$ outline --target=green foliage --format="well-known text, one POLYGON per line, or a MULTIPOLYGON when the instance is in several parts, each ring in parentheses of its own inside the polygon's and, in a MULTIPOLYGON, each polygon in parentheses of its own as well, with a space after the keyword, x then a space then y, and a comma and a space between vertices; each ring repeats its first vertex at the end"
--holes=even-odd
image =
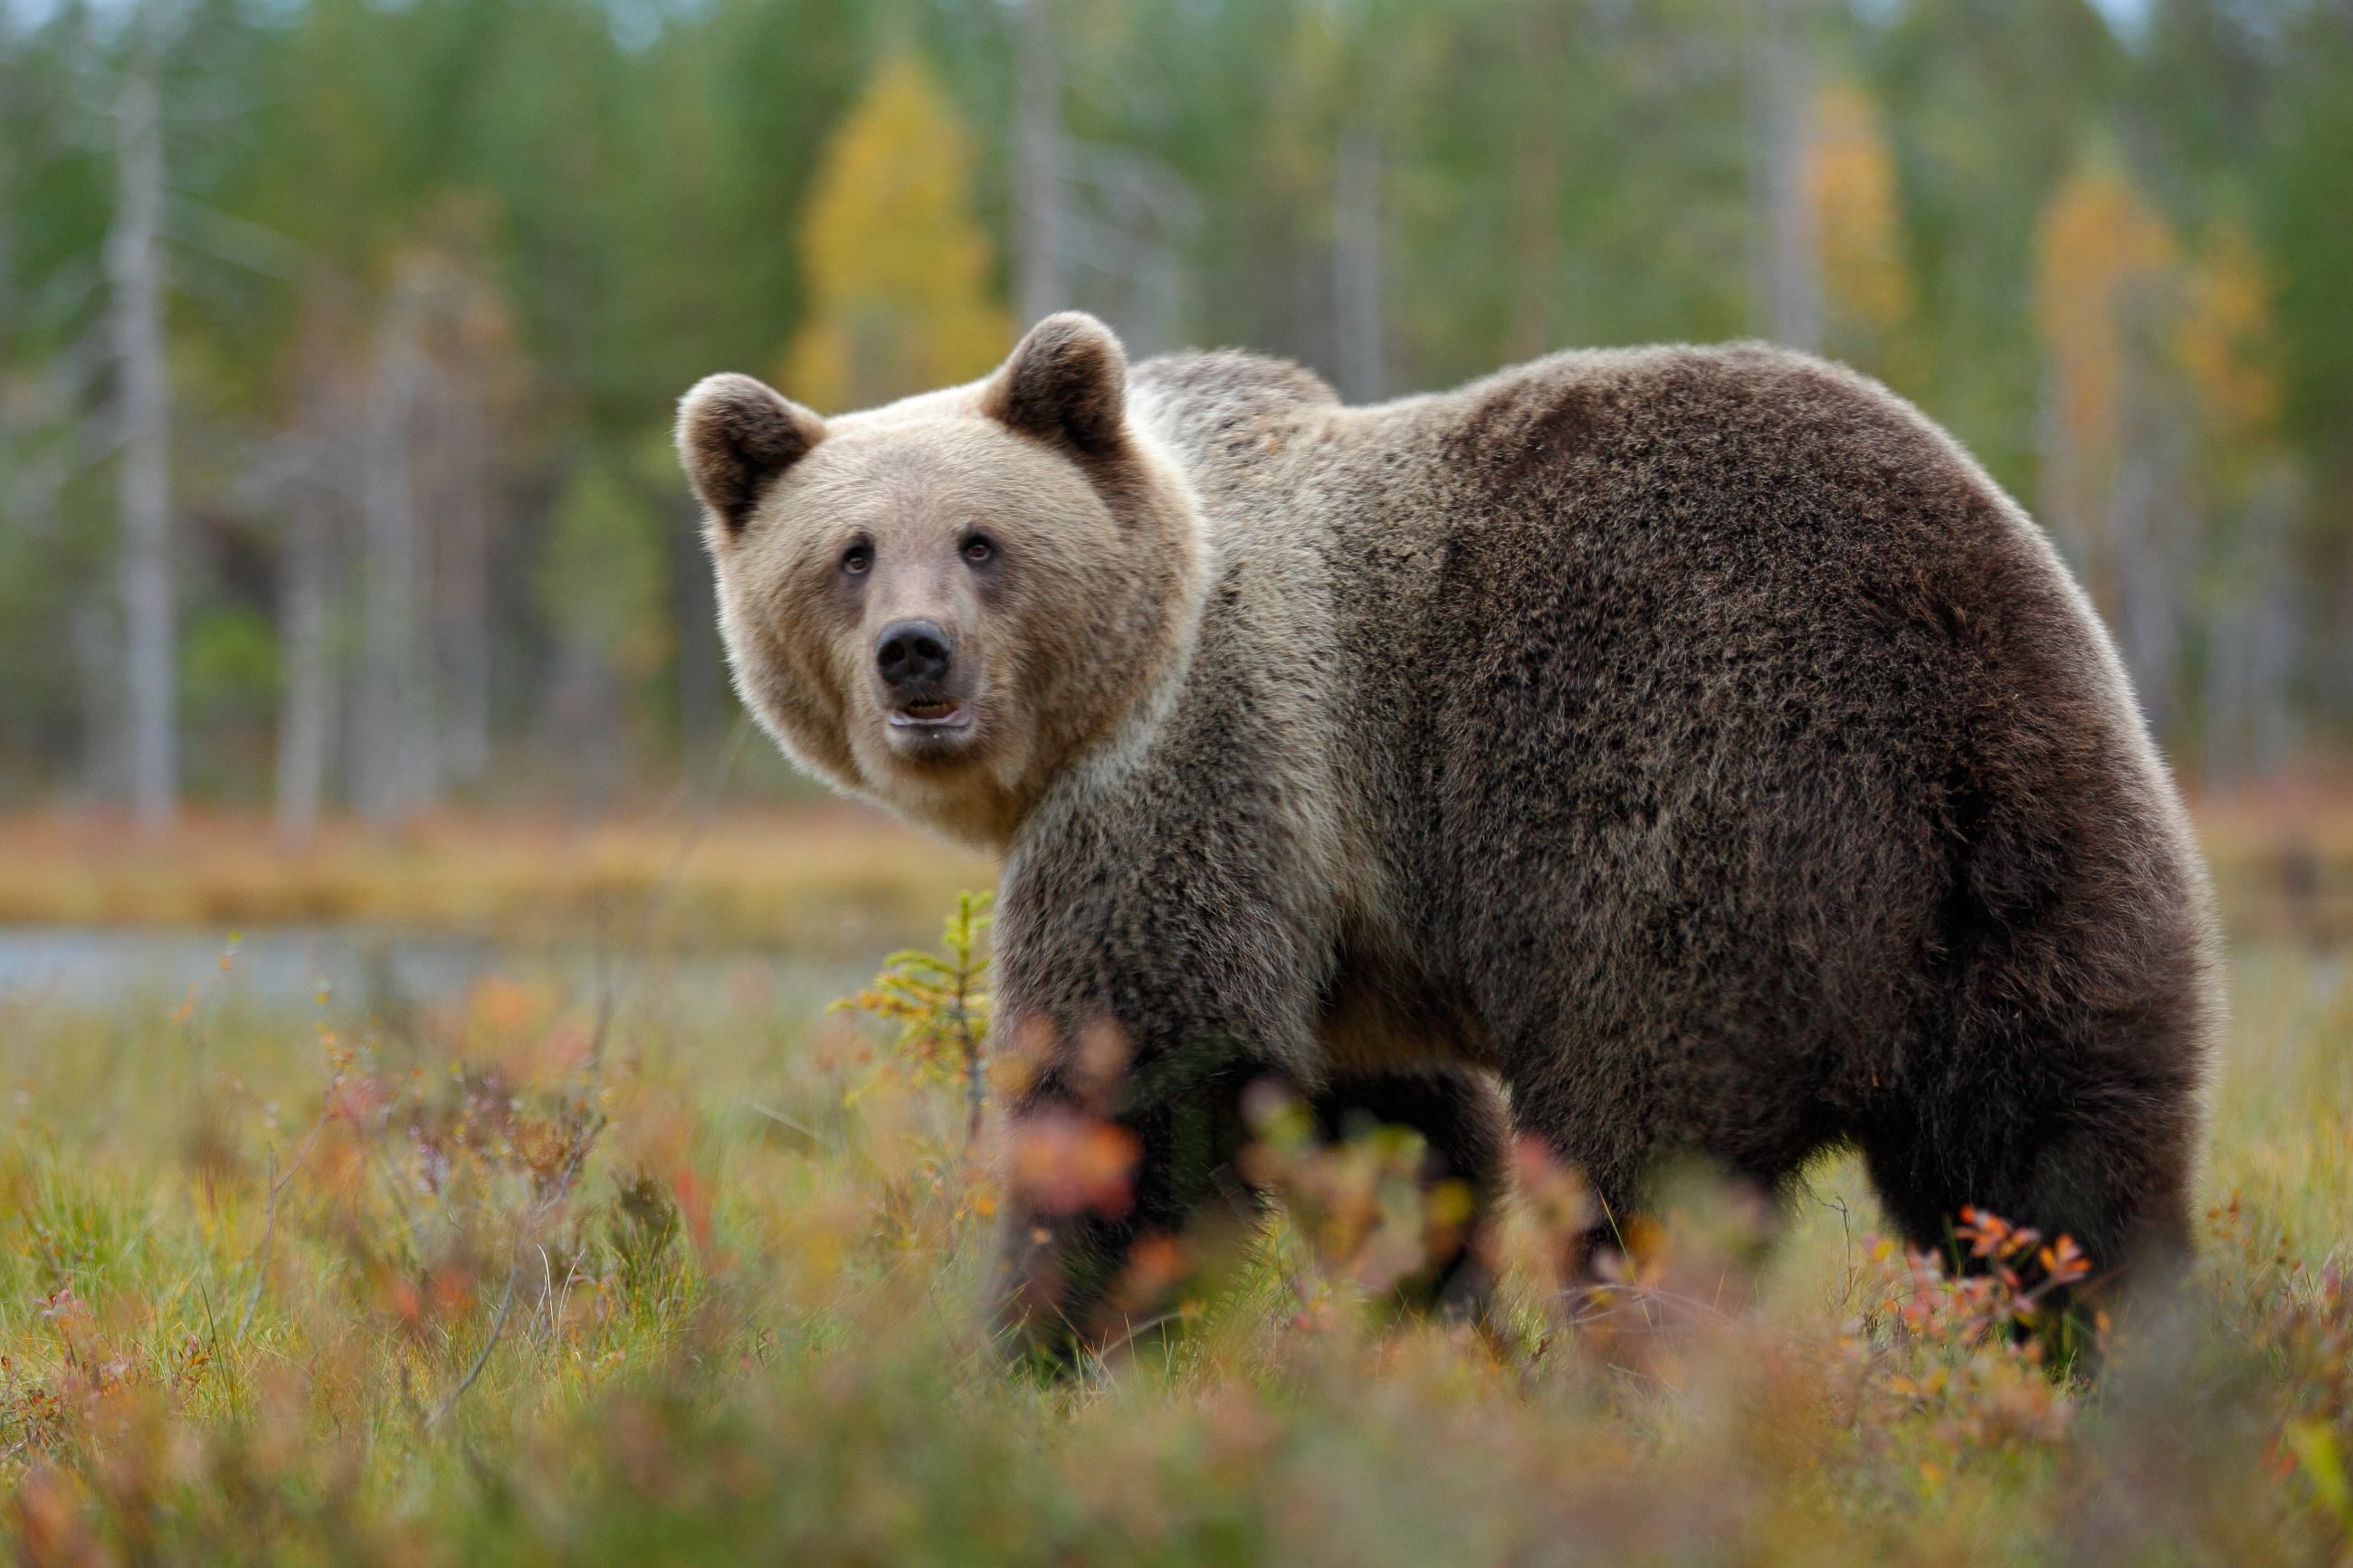
POLYGON ((28 1202, 17 1215, 18 1234, 10 1238, 12 1250, 19 1251, 27 1267, 26 1283, 42 1299, 63 1293, 113 1293, 136 1278, 143 1240, 140 1220, 115 1195, 100 1185, 95 1173, 86 1175, 49 1163, 35 1175, 28 1202))
POLYGON ((198 617, 188 629, 180 669, 185 698, 199 710, 225 711, 243 716, 268 712, 275 698, 279 681, 276 637, 269 622, 250 606, 239 605, 217 607, 198 617))
MULTIPOLYGON (((649 426, 694 376, 728 366, 775 375, 803 399, 839 408, 982 373, 1010 336, 1015 68, 1002 0, 875 6, 804 0, 651 6, 583 0, 301 0, 168 8, 171 330, 186 654, 206 663, 213 614, 264 615, 289 515, 306 510, 357 560, 354 460, 402 269, 424 249, 465 258, 512 342, 463 363, 510 385, 438 387, 486 407, 501 724, 512 737, 565 669, 566 638, 626 649, 629 704, 656 708, 717 663, 674 474, 646 492, 643 539, 614 520, 649 426), (290 479, 295 456, 331 470, 290 479)), ((2340 188, 2353 138, 2353 37, 2339 7, 2284 0, 2161 0, 2128 39, 2080 0, 1806 6, 1807 167, 1833 351, 1893 381, 2037 509, 2052 505, 2051 388, 2102 356, 2098 308, 2054 331, 2039 237, 2069 184, 2096 166, 2173 240, 2180 310, 2222 301, 2269 346, 2164 370, 2157 394, 2203 399, 2262 364, 2267 427, 2206 420, 2194 444, 2126 430, 2142 458, 2177 465, 2165 599, 2183 606, 2177 740, 2240 701, 2199 681, 2213 647, 2262 621, 2308 628, 2269 689, 2339 740, 2353 716, 2327 628, 2349 619, 2346 494, 2353 480, 2353 236, 2340 188), (2266 486, 2282 518, 2249 523, 2250 497, 2266 486)), ((1377 139, 1382 383, 1398 391, 1444 384, 1557 346, 1729 337, 1757 331, 1740 263, 1755 223, 1743 7, 1726 0, 1063 4, 1050 0, 1068 147, 1064 247, 1074 302, 1103 311, 1139 351, 1229 342, 1292 355, 1331 374, 1344 359, 1335 282, 1336 149, 1345 129, 1377 139)), ((114 199, 109 114, 126 47, 102 6, 19 6, 0 23, 0 771, 49 789, 103 755, 113 574, 103 246, 114 199)), ((249 793, 267 773, 268 725, 189 715, 191 775, 249 793)))
POLYGON ((565 646, 589 655, 624 677, 640 677, 659 668, 669 650, 669 561, 661 535, 676 521, 655 503, 645 487, 607 460, 592 458, 578 467, 555 510, 537 581, 540 611, 565 646))
POLYGON ((676 1247, 681 1238, 681 1221, 677 1205, 663 1182, 642 1170, 626 1177, 616 1176, 614 1198, 605 1226, 606 1243, 614 1259, 620 1292, 631 1303, 653 1303, 681 1282, 676 1247))
POLYGON ((991 894, 968 891, 959 895, 955 910, 945 921, 939 952, 904 950, 891 954, 871 985, 832 1005, 834 1010, 861 1012, 895 1026, 894 1053, 910 1067, 919 1082, 951 1082, 962 1089, 967 1104, 966 1142, 977 1135, 986 1102, 986 1053, 992 1003, 987 985, 987 958, 979 953, 982 936, 990 921, 991 894))

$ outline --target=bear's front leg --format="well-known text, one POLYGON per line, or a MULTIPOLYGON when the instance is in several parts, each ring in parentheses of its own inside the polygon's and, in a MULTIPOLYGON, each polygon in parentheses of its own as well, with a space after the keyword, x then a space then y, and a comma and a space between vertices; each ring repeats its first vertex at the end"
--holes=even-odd
POLYGON ((1096 1088, 1080 1088, 1057 1073, 1022 1095, 1005 1127, 1008 1197, 998 1247, 995 1329, 1003 1350, 1065 1370, 1082 1356, 1131 1344, 1166 1321, 1172 1289, 1198 1260, 1228 1249, 1259 1220, 1261 1203, 1240 1176, 1237 1159, 1247 1140, 1241 1101, 1248 1086, 1271 1075, 1265 1064, 1239 1051, 1209 1044, 1155 1054, 1096 1088))
POLYGON ((1260 752, 1179 735, 1185 767, 1144 766, 1117 784, 1082 778, 1041 811, 1008 855, 995 922, 997 1022, 1008 1072, 1002 1142, 1008 1205, 997 1319, 1008 1342, 1065 1362, 1127 1338, 1163 1311, 1177 1278, 1215 1249, 1218 1230, 1248 1231, 1263 1212, 1235 1168, 1247 1139, 1241 1100, 1250 1085, 1271 1077, 1300 1093, 1323 1077, 1314 1020, 1335 963, 1324 870, 1295 841, 1296 807, 1263 777, 1227 773, 1260 752))

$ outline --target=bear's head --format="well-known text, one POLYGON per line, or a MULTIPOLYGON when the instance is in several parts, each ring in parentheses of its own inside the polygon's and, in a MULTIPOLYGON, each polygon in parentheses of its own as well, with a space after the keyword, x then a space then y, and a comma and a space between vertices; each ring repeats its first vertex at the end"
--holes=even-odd
POLYGON ((791 757, 818 776, 971 843, 1000 848, 1053 777, 1094 751, 1134 732, 1189 654, 1206 574, 1206 538, 1191 489, 1171 461, 1129 416, 1124 354, 1113 334, 1090 316, 1068 312, 1039 321, 991 377, 828 421, 743 374, 709 376, 682 399, 676 437, 686 470, 704 507, 724 638, 740 693, 791 757))

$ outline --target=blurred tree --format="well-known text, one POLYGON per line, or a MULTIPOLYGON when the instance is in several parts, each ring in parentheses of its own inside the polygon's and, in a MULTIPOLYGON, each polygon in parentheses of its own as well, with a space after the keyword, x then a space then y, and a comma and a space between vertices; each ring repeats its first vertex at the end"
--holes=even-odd
POLYGON ((2096 600, 2113 615, 2116 599, 2115 548, 2108 511, 2124 421, 2126 381, 2137 367, 2128 363, 2130 315, 2158 287, 2174 261, 2174 245, 2167 226, 2109 158, 2079 169, 2054 191, 2044 211, 2037 245, 2037 319, 2047 363, 2044 516, 2077 559, 2096 600))
POLYGON ((2266 773, 2289 762, 2298 729, 2294 713, 2296 651, 2311 618, 2301 577, 2295 570, 2296 520, 2305 501, 2303 479, 2281 441, 2282 396, 2272 280, 2245 226, 2227 217, 2213 225, 2188 272, 2177 332, 2177 350, 2193 401, 2200 441, 2200 503, 2210 534, 2201 594, 2206 618, 2202 697, 2205 771, 2216 782, 2266 773))
POLYGON ((540 612, 555 637, 555 668, 544 726, 561 755, 577 760, 576 781, 590 805, 608 799, 618 777, 629 693, 659 668, 669 651, 669 558, 662 542, 667 521, 659 508, 649 505, 642 481, 631 473, 632 458, 597 456, 579 466, 562 495, 534 582, 540 612))
POLYGON ((2021 494, 2035 494, 2042 445, 2038 419, 2044 360, 2037 330, 2037 236, 2043 208, 2087 135, 2107 118, 2117 78, 2130 64, 2110 28, 2085 0, 1906 0, 1858 36, 1863 80, 1893 111, 1888 129, 1896 151, 1909 268, 1921 301, 1920 352, 1927 379, 1909 389, 1965 440, 1999 479, 2021 494))
POLYGON ((994 366, 1010 345, 1012 321, 988 296, 990 246, 970 214, 966 191, 970 165, 964 137, 928 72, 913 56, 901 51, 884 59, 863 99, 834 135, 814 186, 802 236, 812 313, 793 343, 782 380, 791 395, 828 413, 860 408, 979 376, 994 366))
MULTIPOLYGON (((2156 716, 2220 772, 2353 739, 2353 14, 2333 0, 2153 0, 2126 44, 2088 0, 712 0, 691 7, 571 0, 156 0, 173 19, 157 81, 164 182, 153 253, 171 261, 155 336, 168 368, 164 479, 181 789, 238 799, 271 772, 248 682, 277 668, 276 790, 289 835, 355 795, 422 804, 521 750, 582 689, 582 637, 539 584, 588 468, 640 484, 634 459, 684 385, 713 368, 776 368, 797 395, 839 408, 980 374, 1049 298, 1103 312, 1138 351, 1231 343, 1296 356, 1358 396, 1447 384, 1556 347, 1799 331, 1773 294, 1814 272, 1823 346, 1887 377, 1958 434, 2084 561, 2156 716)), ((120 447, 126 375, 121 98, 144 5, 67 4, 0 8, 0 799, 125 795, 131 784, 132 575, 120 447)), ((609 730, 630 748, 715 732, 728 710, 705 570, 673 477, 638 498, 660 549, 617 556, 668 628, 659 673, 610 679, 609 730)))
POLYGON ((1529 0, 1517 8, 1525 69, 1521 74, 1526 101, 1521 112, 1522 131, 1514 152, 1510 233, 1511 264, 1503 357, 1511 362, 1525 361, 1560 346, 1555 340, 1556 300, 1563 236, 1561 194, 1567 177, 1569 82, 1573 18, 1562 0, 1529 0))
POLYGON ((2189 270, 2178 331, 2179 354, 2198 397, 2203 426, 2215 445, 2215 460, 2227 468, 2261 459, 2275 444, 2282 408, 2270 279, 2244 225, 2226 219, 2216 223, 2189 270))
POLYGON ((2160 722, 2169 716, 2168 687, 2174 673, 2182 551, 2172 514, 2178 500, 2158 377, 2164 365, 2153 352, 2156 325, 2170 307, 2176 247, 2166 222, 2143 199, 2112 156, 2095 154, 2057 188, 2044 210, 2037 247, 2038 319, 2046 357, 2043 516, 2075 561, 2095 602, 2116 627, 2145 705, 2160 722))
POLYGON ((1749 232, 1752 331, 1791 347, 1814 351, 1821 346, 1821 290, 1815 230, 1804 194, 1811 51, 1807 36, 1813 16, 1810 0, 1746 0, 1744 21, 1751 205, 1749 232))
POLYGON ((278 594, 280 684, 273 792, 274 824, 282 840, 298 846, 311 838, 325 798, 337 728, 343 710, 343 660, 335 636, 353 494, 351 456, 342 446, 360 425, 363 394, 343 351, 351 333, 347 298, 331 279, 315 272, 304 292, 295 343, 288 357, 290 414, 277 447, 275 471, 260 476, 261 502, 282 515, 278 594))
POLYGON ((1065 276, 1068 189, 1066 142, 1061 119, 1058 24, 1044 0, 1004 0, 1014 58, 1016 111, 1012 132, 1015 170, 1016 300, 1019 325, 1025 327, 1071 303, 1065 276))
POLYGON ((1807 140, 1803 190, 1811 218, 1827 313, 1825 342, 1831 350, 1905 385, 1918 374, 1906 336, 1915 303, 1904 252, 1895 161, 1874 103, 1859 83, 1832 78, 1818 89, 1807 140))
POLYGON ((132 14, 127 60, 114 108, 119 197, 106 247, 115 359, 115 416, 120 444, 121 585, 124 645, 126 745, 132 798, 139 822, 150 833, 168 827, 176 813, 179 784, 175 605, 170 460, 170 370, 164 339, 164 138, 159 77, 168 23, 160 0, 144 0, 132 14))

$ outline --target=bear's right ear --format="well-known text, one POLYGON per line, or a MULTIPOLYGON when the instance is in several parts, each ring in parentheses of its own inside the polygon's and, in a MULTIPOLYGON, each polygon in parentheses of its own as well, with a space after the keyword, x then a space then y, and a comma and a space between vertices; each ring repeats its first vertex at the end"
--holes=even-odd
POLYGON ((824 423, 816 414, 785 398, 754 377, 733 373, 710 375, 692 387, 681 402, 675 440, 689 479, 711 515, 731 536, 741 531, 770 481, 803 457, 825 437, 824 423))

